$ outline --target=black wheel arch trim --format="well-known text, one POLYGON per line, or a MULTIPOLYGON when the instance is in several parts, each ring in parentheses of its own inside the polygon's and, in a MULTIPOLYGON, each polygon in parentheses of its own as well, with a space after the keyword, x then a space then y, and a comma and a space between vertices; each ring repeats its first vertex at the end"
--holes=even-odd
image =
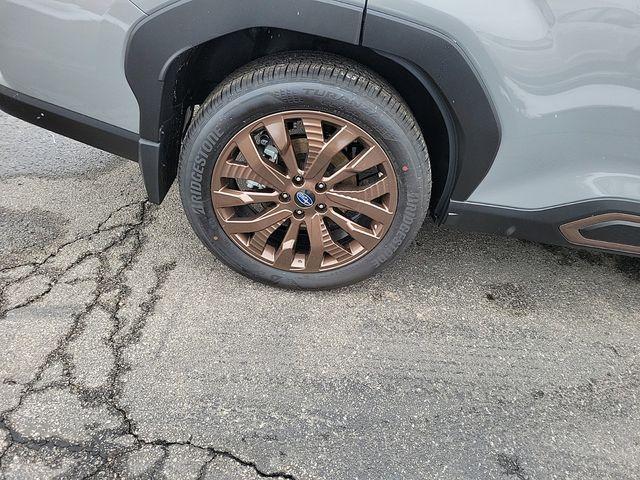
POLYGON ((272 0, 267 9, 260 0, 237 0, 233 2, 217 2, 214 12, 210 0, 182 0, 163 7, 142 18, 130 31, 125 54, 125 71, 126 77, 137 99, 141 109, 140 136, 150 141, 158 141, 160 136, 159 130, 163 89, 166 76, 174 59, 191 48, 230 33, 256 27, 282 28, 325 37, 350 43, 357 43, 359 38, 359 28, 362 16, 361 8, 340 1, 312 0, 272 0))
POLYGON ((363 8, 336 0, 272 0, 266 9, 262 0, 237 0, 233 2, 216 2, 214 10, 210 0, 181 0, 161 7, 140 19, 130 32, 125 51, 125 74, 140 107, 140 139, 139 159, 150 201, 157 203, 162 201, 175 177, 177 167, 170 157, 176 151, 181 139, 175 137, 182 133, 184 106, 171 105, 167 100, 175 90, 169 79, 176 74, 173 67, 175 59, 193 47, 233 32, 259 27, 281 28, 319 36, 358 45, 363 8))
POLYGON ((446 99, 441 91, 429 76, 418 66, 412 62, 396 55, 381 51, 375 50, 378 54, 390 59, 405 69, 417 80, 433 99, 441 114, 447 130, 449 151, 448 154, 449 159, 448 166, 448 170, 444 187, 436 205, 434 205, 432 214, 434 218, 438 223, 442 223, 446 217, 450 199, 456 182, 459 160, 460 127, 456 119, 453 115, 446 99))
POLYGON ((438 89, 437 103, 445 103, 456 125, 455 137, 457 146, 454 168, 450 168, 450 173, 441 202, 450 199, 460 201, 466 200, 485 177, 494 161, 501 143, 502 130, 494 104, 481 77, 465 53, 455 41, 438 31, 373 10, 368 8, 362 38, 362 45, 403 59, 421 70, 422 74, 428 76, 429 82, 438 89))
POLYGON ((256 27, 279 28, 313 35, 365 47, 394 60, 416 77, 436 100, 451 128, 448 136, 455 141, 450 153, 450 165, 444 192, 434 211, 436 218, 444 218, 449 199, 466 200, 488 172, 500 146, 501 131, 495 110, 486 89, 471 63, 454 41, 435 31, 376 11, 336 0, 273 0, 265 10, 259 0, 238 0, 234 2, 219 2, 213 12, 210 0, 181 0, 161 7, 139 21, 130 31, 125 53, 125 74, 140 106, 140 134, 139 159, 150 201, 159 203, 164 197, 175 177, 175 163, 172 159, 179 145, 185 105, 170 105, 167 100, 174 91, 175 59, 185 55, 193 47, 234 32, 256 27))

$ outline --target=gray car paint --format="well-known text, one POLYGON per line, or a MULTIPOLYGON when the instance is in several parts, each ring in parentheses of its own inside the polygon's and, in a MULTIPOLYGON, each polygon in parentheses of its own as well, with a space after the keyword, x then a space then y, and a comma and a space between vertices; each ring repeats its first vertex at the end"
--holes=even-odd
POLYGON ((124 52, 127 33, 133 23, 145 14, 127 0, 0 0, 0 83, 17 91, 73 111, 134 132, 138 132, 139 114, 137 102, 126 80, 124 72, 124 52))
MULTIPOLYGON (((158 9, 177 2, 179 0, 135 0, 133 3, 139 8, 145 12, 150 13, 158 9)), ((329 4, 334 3, 343 3, 354 6, 364 8, 365 4, 366 4, 365 0, 319 0, 320 2, 329 4)), ((295 2, 291 4, 295 6, 295 2)))
POLYGON ((537 209, 594 198, 610 197, 640 201, 640 2, 636 0, 495 0, 486 1, 414 0, 369 0, 368 8, 435 29, 456 41, 466 53, 486 85, 495 104, 503 131, 502 142, 497 158, 487 176, 468 200, 472 202, 528 209, 537 209))
MULTIPOLYGON (((640 0, 459 0, 369 0, 368 8, 439 31, 458 43, 478 72, 494 102, 503 131, 502 144, 490 172, 468 201, 526 209, 538 209, 593 198, 621 198, 640 202, 640 0)), ((124 50, 128 30, 145 13, 126 0, 0 0, 0 82, 16 90, 137 133, 138 129, 138 106, 124 76, 124 50), (32 34, 23 35, 26 25, 32 34)), ((135 0, 145 12, 158 8, 165 0, 135 0)), ((347 1, 363 7, 360 0, 347 1)))

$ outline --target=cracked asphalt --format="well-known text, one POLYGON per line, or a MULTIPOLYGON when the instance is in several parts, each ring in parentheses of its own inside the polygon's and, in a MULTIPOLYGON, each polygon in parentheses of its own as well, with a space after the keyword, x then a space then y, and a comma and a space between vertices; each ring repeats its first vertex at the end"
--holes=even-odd
POLYGON ((412 249, 383 274, 358 285, 331 292, 286 292, 252 282, 227 269, 201 246, 185 220, 175 187, 161 206, 148 205, 137 165, 0 114, 0 474, 2 478, 333 479, 640 479, 640 260, 546 246, 426 225, 412 249))

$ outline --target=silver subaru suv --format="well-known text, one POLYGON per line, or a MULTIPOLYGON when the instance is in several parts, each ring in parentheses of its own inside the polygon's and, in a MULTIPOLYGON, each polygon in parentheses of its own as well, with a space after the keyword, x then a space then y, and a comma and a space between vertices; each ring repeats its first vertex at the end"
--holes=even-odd
POLYGON ((435 222, 542 242, 640 256, 640 0, 85 0, 0 0, 0 108, 16 117, 138 162, 150 202, 161 203, 176 177, 186 214, 198 238, 229 267, 258 280, 290 288, 330 288, 365 279, 393 261, 413 240, 428 214, 435 222))

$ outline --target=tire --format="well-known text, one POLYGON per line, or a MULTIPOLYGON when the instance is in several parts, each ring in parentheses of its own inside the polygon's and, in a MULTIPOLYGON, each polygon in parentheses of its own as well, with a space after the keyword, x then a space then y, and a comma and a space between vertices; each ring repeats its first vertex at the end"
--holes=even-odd
MULTIPOLYGON (((241 274, 262 282, 285 288, 325 289, 348 285, 373 275, 391 262, 414 240, 426 216, 431 192, 431 177, 428 153, 420 128, 406 104, 388 83, 364 67, 334 55, 300 52, 262 58, 239 69, 215 88, 195 115, 183 141, 178 172, 181 198, 185 212, 197 236, 218 259, 241 274), (251 132, 243 134, 255 122, 281 112, 298 112, 303 118, 308 111, 330 119, 322 124, 321 138, 330 138, 324 129, 338 129, 343 123, 363 132, 361 137, 337 154, 345 156, 348 149, 359 150, 381 148, 387 158, 371 182, 391 177, 387 184, 392 192, 372 201, 390 211, 393 202, 394 217, 382 226, 361 213, 330 209, 354 220, 369 226, 367 231, 373 232, 379 227, 387 230, 374 247, 355 256, 357 243, 346 233, 346 240, 334 240, 357 259, 345 258, 343 265, 338 261, 345 253, 329 254, 323 247, 319 270, 311 272, 312 263, 317 266, 317 254, 311 261, 313 242, 319 238, 310 223, 323 204, 316 203, 307 210, 291 210, 307 216, 302 221, 302 233, 297 233, 296 248, 294 264, 302 262, 309 271, 275 267, 262 258, 249 253, 244 234, 230 234, 225 211, 211 187, 217 184, 213 174, 226 166, 228 153, 242 135, 255 135, 251 132), (306 236, 309 246, 304 248, 301 235, 306 236)), ((307 189, 302 193, 291 191, 298 205, 291 203, 278 208, 292 208, 322 196, 307 189)), ((311 152, 311 131, 303 121, 286 120, 288 126, 305 125, 306 149, 311 152)), ((332 240, 338 231, 344 237, 345 233, 328 220, 320 220, 323 234, 330 229, 332 240)), ((292 217, 280 224, 284 236, 296 219, 292 217)), ((233 149, 241 162, 246 162, 245 150, 233 149)), ((250 188, 269 188, 269 183, 254 183, 250 188)), ((240 189, 241 180, 232 180, 232 188, 240 189)), ((286 156, 281 150, 275 157, 281 159, 286 156)), ((355 181, 359 187, 361 172, 355 181)), ((284 247, 275 247, 279 253, 284 247)))

